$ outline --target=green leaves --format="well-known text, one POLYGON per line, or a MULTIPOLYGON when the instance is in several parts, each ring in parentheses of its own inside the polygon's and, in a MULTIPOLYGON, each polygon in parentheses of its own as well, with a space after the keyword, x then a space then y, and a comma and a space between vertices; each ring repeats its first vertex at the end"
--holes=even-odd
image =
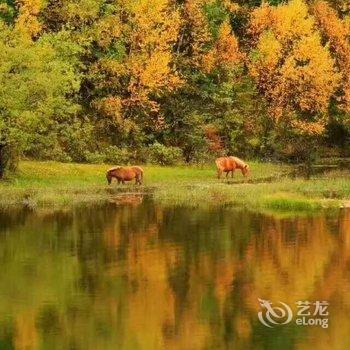
POLYGON ((2 29, 0 33, 0 135, 6 145, 10 145, 20 153, 26 150, 30 150, 38 135, 54 133, 57 123, 71 122, 71 118, 80 109, 74 97, 80 87, 80 76, 77 74, 79 47, 68 39, 67 33, 48 34, 43 36, 35 42, 21 35, 17 30, 2 24, 2 29))

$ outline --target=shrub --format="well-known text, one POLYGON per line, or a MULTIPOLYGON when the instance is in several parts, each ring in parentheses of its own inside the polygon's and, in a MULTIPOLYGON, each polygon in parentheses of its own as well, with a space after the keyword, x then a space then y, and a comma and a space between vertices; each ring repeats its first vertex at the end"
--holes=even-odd
POLYGON ((97 164, 103 163, 105 159, 105 155, 97 152, 92 152, 86 151, 85 154, 85 158, 88 163, 97 164))
POLYGON ((0 144, 0 180, 2 179, 7 171, 12 171, 16 170, 18 161, 19 159, 19 155, 17 149, 14 145, 7 144, 5 145, 1 143, 0 144))
POLYGON ((129 161, 134 159, 134 156, 130 150, 116 146, 108 146, 104 152, 105 156, 104 160, 108 163, 119 164, 126 164, 131 162, 129 161))
POLYGON ((173 146, 168 147, 164 145, 157 142, 154 143, 154 144, 149 147, 149 160, 153 163, 159 164, 162 165, 173 165, 180 162, 182 159, 182 152, 180 148, 176 147, 171 147, 173 146))

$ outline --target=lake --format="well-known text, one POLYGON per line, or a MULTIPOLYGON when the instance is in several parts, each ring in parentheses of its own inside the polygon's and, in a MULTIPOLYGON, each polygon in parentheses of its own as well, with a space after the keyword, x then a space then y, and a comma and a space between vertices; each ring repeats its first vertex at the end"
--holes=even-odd
POLYGON ((205 208, 163 207, 141 197, 133 197, 120 202, 103 206, 66 210, 0 210, 0 250, 1 268, 0 291, 0 349, 177 349, 181 350, 202 349, 350 349, 350 211, 326 212, 301 217, 265 215, 232 208, 205 208))

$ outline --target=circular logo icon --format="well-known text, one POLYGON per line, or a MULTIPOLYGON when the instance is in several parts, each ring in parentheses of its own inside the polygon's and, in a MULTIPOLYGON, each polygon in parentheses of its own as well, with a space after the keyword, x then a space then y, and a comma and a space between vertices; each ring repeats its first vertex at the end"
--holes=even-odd
POLYGON ((267 300, 259 299, 260 304, 264 309, 258 313, 258 317, 261 323, 265 326, 271 328, 275 325, 283 325, 288 323, 292 320, 293 314, 291 308, 286 304, 280 301, 278 306, 273 306, 271 302, 267 300))

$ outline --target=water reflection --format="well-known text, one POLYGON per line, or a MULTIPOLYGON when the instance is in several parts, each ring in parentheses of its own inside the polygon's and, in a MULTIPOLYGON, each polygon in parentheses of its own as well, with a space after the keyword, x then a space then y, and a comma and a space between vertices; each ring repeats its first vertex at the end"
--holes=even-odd
POLYGON ((0 282, 0 349, 257 349, 348 349, 350 342, 348 331, 350 327, 350 211, 341 211, 338 215, 280 219, 227 208, 211 209, 164 208, 147 201, 137 200, 120 204, 112 203, 108 206, 68 211, 12 211, 0 213, 0 255, 2 271, 0 282), (257 319, 259 308, 258 298, 284 302, 292 305, 299 300, 326 300, 330 302, 330 328, 297 326, 293 323, 272 329, 263 326, 257 319))

